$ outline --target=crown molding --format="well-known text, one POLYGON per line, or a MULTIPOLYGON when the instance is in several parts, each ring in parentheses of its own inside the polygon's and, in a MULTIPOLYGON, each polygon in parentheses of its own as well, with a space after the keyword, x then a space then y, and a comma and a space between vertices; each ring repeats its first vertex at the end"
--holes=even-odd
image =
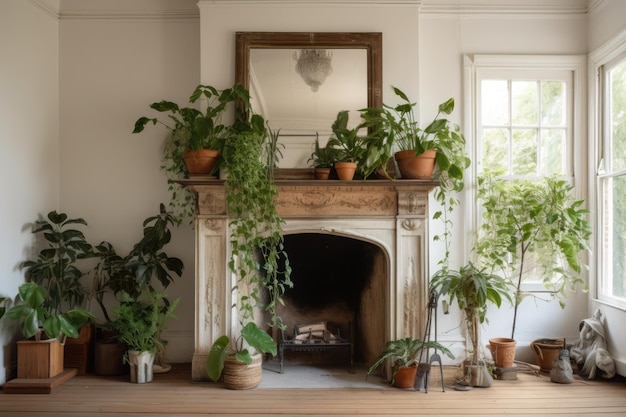
POLYGON ((376 6, 420 6, 423 0, 198 0, 198 6, 202 8, 216 5, 231 6, 267 5, 280 6, 305 6, 318 7, 322 5, 326 7, 331 6, 349 6, 358 7, 363 6, 367 7, 376 6))
POLYGON ((597 2, 602 2, 605 0, 549 0, 539 1, 517 0, 424 0, 420 10, 420 15, 482 15, 486 16, 493 15, 513 15, 546 16, 557 15, 561 16, 576 15, 586 15, 590 9, 589 4, 597 2))
MULTIPOLYGON (((58 15, 59 19, 66 20, 76 19, 89 20, 161 20, 178 20, 199 19, 199 11, 196 0, 135 0, 131 2, 127 0, 53 0, 62 2, 58 15)), ((49 0, 32 0, 36 1, 51 1, 49 0)))

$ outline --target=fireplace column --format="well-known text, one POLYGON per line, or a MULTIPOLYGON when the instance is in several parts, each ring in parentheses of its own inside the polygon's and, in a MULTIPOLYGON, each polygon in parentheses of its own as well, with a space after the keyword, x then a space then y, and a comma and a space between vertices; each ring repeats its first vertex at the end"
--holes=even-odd
POLYGON ((207 381, 206 360, 212 343, 219 337, 223 335, 231 336, 233 327, 232 294, 231 289, 233 285, 234 278, 228 266, 229 241, 228 232, 228 223, 223 182, 216 182, 216 185, 198 185, 189 188, 198 193, 198 212, 195 223, 196 234, 195 253, 196 263, 195 286, 195 324, 194 353, 192 361, 192 381, 207 381))
POLYGON ((395 331, 394 339, 405 337, 423 338, 423 332, 425 328, 428 304, 428 193, 420 192, 410 187, 398 187, 398 213, 396 217, 396 279, 391 281, 396 286, 392 292, 396 296, 396 300, 391 300, 391 305, 397 309, 392 316, 397 318, 397 322, 391 324, 395 331))

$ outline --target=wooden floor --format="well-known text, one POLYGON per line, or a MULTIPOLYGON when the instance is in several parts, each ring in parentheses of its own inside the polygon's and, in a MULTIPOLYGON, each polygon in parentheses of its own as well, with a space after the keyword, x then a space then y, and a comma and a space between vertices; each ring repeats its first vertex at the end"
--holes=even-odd
POLYGON ((212 383, 191 383, 189 365, 175 365, 171 373, 155 375, 154 382, 146 384, 131 384, 126 377, 102 377, 90 375, 77 376, 59 386, 50 394, 12 394, 0 393, 0 416, 15 417, 50 417, 54 416, 75 417, 109 417, 118 416, 137 417, 186 416, 443 416, 626 416, 626 381, 622 378, 609 381, 586 381, 578 379, 572 384, 564 385, 552 383, 547 375, 537 376, 520 373, 516 381, 495 381, 493 386, 487 389, 476 388, 466 392, 449 389, 444 392, 433 386, 428 393, 395 389, 257 389, 246 391, 232 391, 212 383))

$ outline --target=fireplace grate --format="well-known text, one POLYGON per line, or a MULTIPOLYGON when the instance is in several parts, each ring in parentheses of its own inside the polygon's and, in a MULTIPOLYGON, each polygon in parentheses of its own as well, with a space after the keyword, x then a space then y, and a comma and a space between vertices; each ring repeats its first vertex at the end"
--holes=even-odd
POLYGON ((287 339, 283 330, 279 344, 279 351, 280 373, 284 373, 284 351, 325 351, 333 349, 349 349, 349 367, 350 373, 354 373, 353 365, 354 347, 352 340, 352 327, 350 323, 350 329, 349 336, 345 338, 341 336, 341 332, 339 327, 329 326, 327 322, 320 322, 298 325, 294 326, 293 335, 292 339, 287 339))

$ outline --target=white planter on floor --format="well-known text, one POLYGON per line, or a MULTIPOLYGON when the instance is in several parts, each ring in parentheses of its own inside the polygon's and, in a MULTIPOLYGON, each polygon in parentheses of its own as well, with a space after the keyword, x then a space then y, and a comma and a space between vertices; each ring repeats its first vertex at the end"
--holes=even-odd
POLYGON ((131 383, 144 383, 151 382, 153 378, 153 365, 155 357, 155 353, 144 351, 145 352, 132 351, 128 351, 128 357, 130 368, 131 383))

